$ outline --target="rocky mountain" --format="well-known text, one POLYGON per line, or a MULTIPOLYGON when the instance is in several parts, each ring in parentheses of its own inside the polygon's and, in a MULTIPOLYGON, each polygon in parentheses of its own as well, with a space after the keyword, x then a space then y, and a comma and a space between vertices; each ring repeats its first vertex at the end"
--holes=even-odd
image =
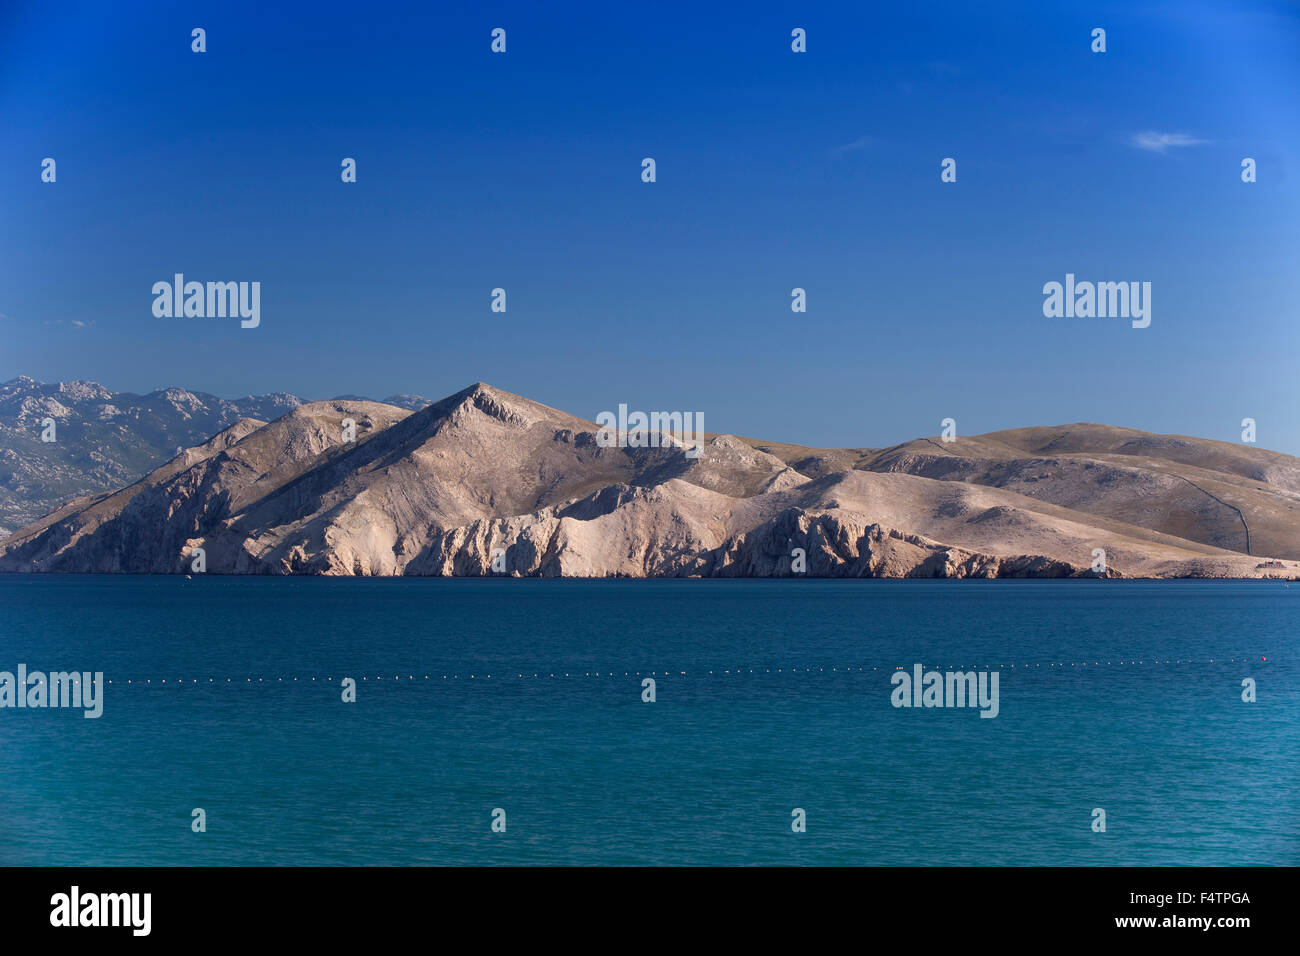
MULTIPOLYGON (((111 391, 96 382, 41 383, 25 376, 0 384, 0 537, 33 521, 72 498, 116 490, 173 458, 181 449, 199 444, 243 418, 275 419, 305 402, 295 395, 276 393, 230 400, 179 388, 160 389, 145 395, 111 391), (46 419, 55 422, 54 442, 41 441, 46 419)), ((412 409, 429 404, 418 396, 398 395, 384 401, 412 409)))
POLYGON ((191 570, 200 548, 207 573, 370 575, 712 576, 965 577, 1093 575, 1094 549, 1104 549, 1106 577, 1295 577, 1300 575, 1300 459, 1248 447, 1091 424, 1015 430, 945 442, 926 438, 888 449, 818 449, 713 434, 695 458, 666 435, 660 447, 604 447, 593 423, 480 383, 419 410, 349 398, 296 405, 273 421, 243 416, 125 488, 73 501, 0 542, 0 571, 177 573, 191 570))
POLYGON ((943 481, 970 483, 1002 489, 1098 518, 1115 519, 1134 526, 1223 549, 1258 556, 1300 559, 1300 530, 1295 509, 1300 489, 1300 459, 1250 446, 1179 436, 1158 435, 1124 428, 1088 423, 1003 431, 947 442, 924 437, 886 450, 823 451, 754 443, 779 455, 810 475, 847 467, 885 473, 900 472, 943 481))

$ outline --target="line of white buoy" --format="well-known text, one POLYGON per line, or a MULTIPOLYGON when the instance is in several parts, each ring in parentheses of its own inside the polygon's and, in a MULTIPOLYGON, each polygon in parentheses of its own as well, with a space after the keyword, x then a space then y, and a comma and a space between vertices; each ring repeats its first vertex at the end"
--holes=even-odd
MULTIPOLYGON (((516 673, 513 679, 561 679, 615 677, 739 676, 757 674, 860 673, 907 670, 915 665, 869 666, 854 667, 719 668, 691 671, 557 672, 516 673)), ((1179 665, 1229 663, 1267 662, 1267 656, 1247 657, 1238 658, 1182 659, 1155 658, 1036 663, 984 664, 984 670, 1025 669, 1047 667, 1051 669, 1168 664, 1179 665)), ((392 675, 391 680, 495 680, 511 679, 509 674, 448 673, 409 675, 392 675)), ((292 677, 263 678, 207 678, 207 684, 234 683, 332 682, 336 678, 329 676, 304 678, 292 677)), ((108 684, 150 685, 154 684, 195 685, 205 682, 200 679, 148 679, 106 680, 108 684)), ((949 664, 944 670, 971 670, 979 665, 949 664)), ((926 670, 942 669, 937 665, 929 665, 926 670)), ((386 680, 384 675, 373 677, 377 681, 386 680)), ((372 677, 364 676, 359 679, 367 682, 372 677)))

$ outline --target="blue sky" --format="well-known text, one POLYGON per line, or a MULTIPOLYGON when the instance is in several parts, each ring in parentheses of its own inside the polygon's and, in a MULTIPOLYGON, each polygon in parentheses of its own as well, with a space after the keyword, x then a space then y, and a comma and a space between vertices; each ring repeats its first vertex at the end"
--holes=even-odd
POLYGON ((1300 270, 1300 5, 1258 2, 739 5, 322 3, 0 3, 0 378, 91 379, 130 392, 177 385, 230 397, 283 389, 310 397, 415 392, 437 399, 479 379, 586 417, 617 407, 703 411, 707 430, 828 446, 886 446, 958 422, 959 435, 1033 424, 1093 421, 1238 441, 1243 416, 1258 420, 1260 445, 1300 455, 1296 281, 1300 270), (1152 326, 1135 330, 1123 319, 1045 319, 1042 286, 1070 272, 1082 280, 1152 282, 1152 326), (180 272, 197 281, 261 281, 261 326, 243 330, 236 319, 155 318, 151 285, 180 272), (357 158, 358 182, 340 182, 341 158, 357 158), (808 313, 790 312, 791 288, 807 289, 808 313), (940 183, 942 158, 958 160, 958 182, 940 183), (489 52, 492 28, 507 29, 507 53, 489 52), (191 28, 207 29, 207 53, 190 52, 191 28), (1259 182, 1241 183, 1240 161, 1256 158, 1259 182), (492 288, 507 289, 508 312, 489 311, 492 288), (792 28, 807 30, 808 53, 790 52, 792 28), (1107 29, 1107 53, 1090 52, 1092 28, 1107 29), (40 161, 57 159, 57 183, 40 182, 40 161), (640 182, 645 156, 657 160, 657 183, 640 182))

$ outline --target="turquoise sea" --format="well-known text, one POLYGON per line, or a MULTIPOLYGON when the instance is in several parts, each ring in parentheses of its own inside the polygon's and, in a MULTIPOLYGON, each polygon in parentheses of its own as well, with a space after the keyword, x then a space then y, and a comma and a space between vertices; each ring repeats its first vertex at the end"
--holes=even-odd
POLYGON ((389 864, 853 864, 922 865, 1300 864, 1300 586, 1273 582, 679 580, 633 581, 258 578, 0 575, 0 669, 102 671, 107 681, 99 720, 72 709, 0 709, 0 864, 70 865, 389 864), (990 720, 970 708, 894 708, 889 675, 920 662, 925 668, 999 671, 999 714, 990 720), (357 679, 357 702, 341 701, 341 678, 357 679), (642 702, 642 678, 654 675, 656 701, 642 702), (1255 679, 1258 700, 1242 702, 1242 679, 1255 679), (1106 810, 1106 833, 1092 832, 1094 807, 1106 810), (191 831, 193 809, 206 811, 206 833, 191 831), (807 832, 792 832, 793 809, 806 811, 807 832), (491 830, 494 808, 505 810, 506 832, 491 830))

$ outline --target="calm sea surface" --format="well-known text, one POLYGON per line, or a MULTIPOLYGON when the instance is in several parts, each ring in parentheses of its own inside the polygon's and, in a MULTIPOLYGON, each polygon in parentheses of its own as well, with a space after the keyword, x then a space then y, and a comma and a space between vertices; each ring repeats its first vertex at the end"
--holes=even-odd
POLYGON ((0 669, 103 671, 104 715, 91 721, 78 710, 0 709, 0 864, 965 864, 1300 864, 1300 586, 1271 582, 968 581, 614 581, 257 578, 0 575, 0 669), (927 669, 999 670, 999 716, 983 720, 976 709, 892 707, 890 674, 919 662, 927 669), (341 678, 357 679, 357 703, 341 702, 341 678), (657 701, 643 704, 641 678, 654 675, 657 701), (206 810, 207 832, 191 832, 192 809, 206 810), (806 810, 807 833, 791 832, 793 809, 806 810), (1107 832, 1092 833, 1093 808, 1106 810, 1107 832), (1241 701, 1244 677, 1256 680, 1258 701, 1241 701), (491 832, 493 808, 506 811, 506 833, 491 832))

